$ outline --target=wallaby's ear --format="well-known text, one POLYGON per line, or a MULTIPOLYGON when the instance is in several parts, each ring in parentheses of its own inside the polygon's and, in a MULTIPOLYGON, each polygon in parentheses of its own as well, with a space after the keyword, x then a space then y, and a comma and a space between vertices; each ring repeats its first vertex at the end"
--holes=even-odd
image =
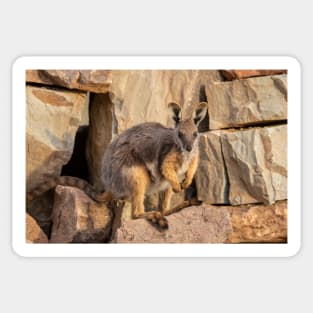
POLYGON ((198 126, 201 121, 205 118, 207 110, 207 103, 205 102, 200 102, 197 106, 194 112, 193 119, 194 119, 194 123, 198 126))
POLYGON ((171 102, 168 105, 169 109, 170 108, 172 112, 172 117, 175 122, 176 125, 180 122, 181 118, 181 108, 177 103, 171 102))

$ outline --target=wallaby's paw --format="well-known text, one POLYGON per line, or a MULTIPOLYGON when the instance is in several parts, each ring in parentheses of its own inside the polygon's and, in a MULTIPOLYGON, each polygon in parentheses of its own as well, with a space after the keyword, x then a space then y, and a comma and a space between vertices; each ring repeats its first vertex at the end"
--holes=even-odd
POLYGON ((186 189, 190 186, 191 182, 192 181, 186 180, 184 180, 181 185, 182 190, 183 189, 186 189))
POLYGON ((178 193, 182 191, 180 184, 174 184, 176 185, 172 185, 172 188, 175 193, 178 193))
POLYGON ((168 229, 168 222, 166 218, 165 218, 161 212, 157 211, 153 211, 146 214, 146 218, 149 222, 158 227, 161 229, 168 229))

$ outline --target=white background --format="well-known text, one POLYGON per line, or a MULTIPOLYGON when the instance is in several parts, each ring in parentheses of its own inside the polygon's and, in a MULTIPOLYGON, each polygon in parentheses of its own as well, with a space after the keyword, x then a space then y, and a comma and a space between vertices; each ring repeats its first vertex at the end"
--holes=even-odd
POLYGON ((184 312, 311 312, 313 308, 312 294, 313 266, 312 224, 313 218, 310 203, 312 167, 312 91, 313 47, 311 37, 312 22, 310 1, 218 1, 214 3, 207 1, 123 1, 26 1, 12 1, 0 5, 1 58, 0 85, 1 151, 1 178, 0 241, 1 245, 0 286, 0 312, 87 312, 111 310, 115 312, 161 312, 175 311, 184 312), (239 259, 137 259, 133 260, 111 259, 27 259, 16 256, 11 247, 11 165, 11 131, 10 126, 11 104, 11 66, 14 60, 21 55, 290 55, 298 58, 302 65, 303 92, 302 111, 302 128, 303 132, 302 151, 303 170, 302 207, 302 239, 302 250, 293 258, 239 259))

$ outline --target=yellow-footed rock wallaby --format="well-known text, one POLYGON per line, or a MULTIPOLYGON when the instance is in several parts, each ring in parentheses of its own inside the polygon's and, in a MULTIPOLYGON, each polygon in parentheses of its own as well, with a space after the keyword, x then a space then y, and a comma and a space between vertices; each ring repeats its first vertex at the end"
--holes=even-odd
POLYGON ((108 147, 103 156, 102 163, 101 179, 104 187, 103 193, 99 194, 86 182, 78 178, 63 176, 54 178, 27 194, 27 200, 29 201, 46 191, 58 185, 74 186, 84 190, 90 197, 97 201, 124 200, 129 199, 132 204, 132 218, 145 218, 162 228, 167 228, 168 224, 164 214, 169 208, 171 197, 173 192, 177 193, 186 188, 190 185, 198 165, 198 125, 205 116, 207 109, 207 103, 201 101, 188 116, 182 117, 180 105, 173 103, 169 104, 175 124, 175 128, 168 128, 159 123, 152 122, 139 124, 128 129, 116 137, 108 147), (145 194, 165 191, 160 211, 145 212, 144 205, 145 194))

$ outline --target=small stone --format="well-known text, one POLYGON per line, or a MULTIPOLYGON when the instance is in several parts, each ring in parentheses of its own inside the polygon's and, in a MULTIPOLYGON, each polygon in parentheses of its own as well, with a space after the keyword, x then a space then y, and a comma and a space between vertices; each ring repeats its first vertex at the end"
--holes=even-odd
POLYGON ((26 214, 26 242, 29 243, 48 243, 48 241, 47 237, 43 231, 41 229, 33 217, 32 217, 28 214, 26 214))
POLYGON ((53 243, 102 243, 107 240, 110 232, 112 217, 112 213, 104 203, 97 203, 88 197, 82 190, 72 187, 57 186, 55 193, 55 198, 52 221, 52 228, 50 242, 53 243))

